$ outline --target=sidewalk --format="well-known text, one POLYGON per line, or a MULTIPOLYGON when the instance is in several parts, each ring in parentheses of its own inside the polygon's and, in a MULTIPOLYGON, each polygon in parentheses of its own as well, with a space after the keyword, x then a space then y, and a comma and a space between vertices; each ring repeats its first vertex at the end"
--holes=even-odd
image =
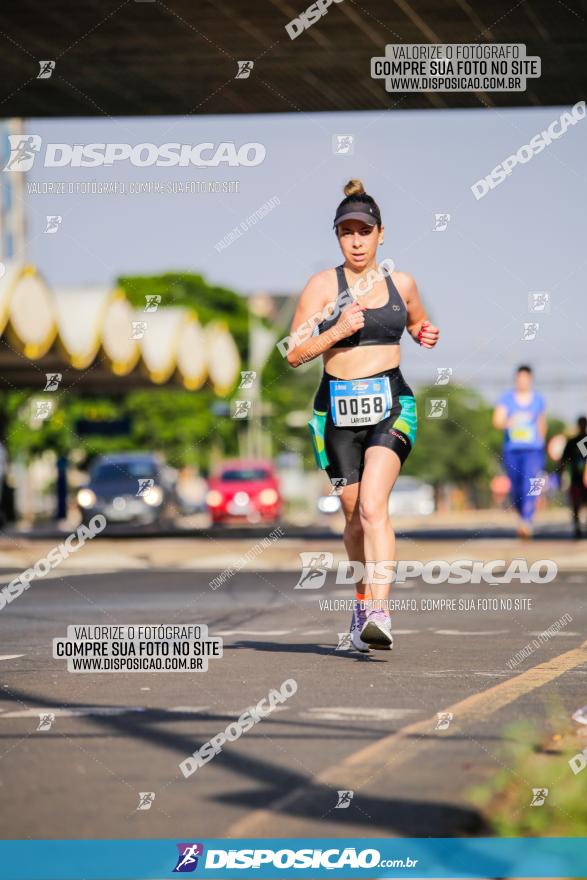
MULTIPOLYGON (((269 525, 248 534, 241 529, 238 536, 231 537, 230 531, 210 531, 205 535, 180 537, 182 529, 178 527, 177 536, 155 537, 137 533, 136 537, 114 538, 98 537, 58 565, 58 570, 68 569, 89 572, 155 568, 222 571, 227 568, 254 570, 300 571, 300 551, 332 552, 335 563, 346 558, 341 534, 329 533, 329 528, 342 527, 339 521, 329 520, 326 525, 303 532, 298 523, 292 527, 296 535, 287 538, 288 523, 280 525, 286 537, 267 538, 274 527, 269 525)), ((399 559, 420 561, 469 559, 486 561, 503 559, 508 563, 515 558, 524 558, 529 564, 541 559, 553 560, 561 570, 587 571, 587 539, 579 541, 561 539, 561 534, 568 530, 568 516, 565 510, 550 512, 539 519, 538 528, 546 530, 544 535, 525 542, 513 536, 517 520, 511 513, 500 511, 471 511, 396 519, 393 525, 399 533, 408 532, 408 536, 397 538, 397 555, 399 559), (453 537, 443 536, 443 529, 470 529, 469 534, 453 537), (547 528, 558 529, 558 539, 549 537, 547 528), (483 537, 484 530, 492 537, 483 537)), ((4 535, 0 538, 0 567, 15 572, 32 565, 67 536, 65 528, 59 537, 57 533, 46 538, 32 538, 30 532, 4 535)))

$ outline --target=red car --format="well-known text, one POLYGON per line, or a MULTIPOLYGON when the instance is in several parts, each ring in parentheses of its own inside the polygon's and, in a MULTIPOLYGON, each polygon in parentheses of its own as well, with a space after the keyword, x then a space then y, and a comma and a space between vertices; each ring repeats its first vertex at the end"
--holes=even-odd
POLYGON ((251 523, 277 520, 281 513, 282 500, 279 489, 279 485, 272 462, 260 459, 256 460, 241 459, 224 462, 209 480, 209 488, 205 499, 214 524, 228 521, 245 520, 251 523))

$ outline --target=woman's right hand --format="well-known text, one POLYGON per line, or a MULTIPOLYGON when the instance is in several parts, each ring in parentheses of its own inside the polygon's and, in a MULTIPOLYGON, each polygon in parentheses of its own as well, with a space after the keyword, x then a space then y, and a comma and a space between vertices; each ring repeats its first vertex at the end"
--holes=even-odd
POLYGON ((362 306, 357 302, 353 302, 342 311, 338 320, 334 326, 337 336, 341 339, 347 338, 362 328, 365 323, 364 311, 362 306))

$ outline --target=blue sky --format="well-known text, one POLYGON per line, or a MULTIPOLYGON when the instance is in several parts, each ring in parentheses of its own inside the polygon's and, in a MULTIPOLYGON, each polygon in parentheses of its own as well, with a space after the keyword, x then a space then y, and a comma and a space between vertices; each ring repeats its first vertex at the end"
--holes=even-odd
POLYGON ((133 168, 126 163, 107 169, 43 169, 37 162, 27 182, 239 180, 239 193, 28 196, 29 256, 52 286, 111 283, 118 274, 198 271, 211 281, 248 293, 259 290, 299 292, 311 274, 341 262, 331 223, 345 182, 359 176, 379 204, 387 234, 379 254, 414 275, 431 318, 441 329, 441 340, 435 352, 421 350, 408 339, 403 346, 402 367, 412 387, 434 379, 436 366, 452 366, 454 381, 478 387, 493 402, 519 362, 531 362, 551 412, 571 420, 587 408, 585 357, 584 281, 586 269, 584 208, 587 195, 587 121, 582 120, 527 163, 518 165, 504 182, 477 202, 469 187, 557 118, 565 108, 448 110, 150 118, 27 120, 26 132, 40 134, 45 142, 85 143, 260 142, 266 146, 266 158, 258 167, 216 168, 133 168), (280 204, 219 254, 213 245, 274 196, 280 204), (547 290, 551 297, 551 312, 537 316, 528 312, 528 293, 547 290), (353 155, 335 155, 331 141, 336 134, 354 135, 353 155), (46 214, 63 214, 63 226, 56 235, 43 235, 46 214), (540 325, 535 341, 522 341, 522 323, 537 320, 540 325), (437 212, 452 215, 445 232, 433 232, 437 212))

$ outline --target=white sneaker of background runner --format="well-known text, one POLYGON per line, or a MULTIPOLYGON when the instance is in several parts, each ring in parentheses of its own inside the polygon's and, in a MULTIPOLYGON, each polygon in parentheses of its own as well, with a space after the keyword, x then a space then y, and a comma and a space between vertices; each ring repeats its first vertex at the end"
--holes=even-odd
POLYGON ((361 632, 366 620, 367 615, 365 607, 363 603, 355 599, 350 629, 351 638, 351 642, 354 648, 359 651, 365 653, 369 652, 369 645, 361 639, 361 632))

